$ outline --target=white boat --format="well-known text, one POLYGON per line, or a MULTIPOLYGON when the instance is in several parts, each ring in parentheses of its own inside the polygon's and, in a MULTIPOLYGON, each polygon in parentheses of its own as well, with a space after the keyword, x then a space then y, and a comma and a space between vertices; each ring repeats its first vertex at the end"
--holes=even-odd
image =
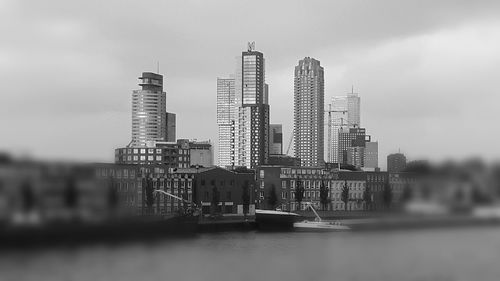
POLYGON ((344 225, 337 221, 332 222, 328 221, 323 221, 310 202, 306 205, 311 208, 314 213, 316 217, 314 221, 310 221, 306 220, 299 222, 295 222, 293 225, 295 231, 310 232, 326 232, 345 231, 350 230, 350 227, 344 225))

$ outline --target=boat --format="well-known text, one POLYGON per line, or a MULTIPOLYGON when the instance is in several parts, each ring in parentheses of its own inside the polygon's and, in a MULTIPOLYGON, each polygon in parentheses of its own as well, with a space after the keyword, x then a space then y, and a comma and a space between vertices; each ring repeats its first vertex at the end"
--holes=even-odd
POLYGON ((272 210, 268 210, 256 209, 255 211, 257 227, 262 230, 275 230, 292 229, 294 223, 300 220, 301 216, 295 213, 282 211, 272 210))
POLYGON ((327 232, 346 231, 351 230, 349 226, 344 225, 338 221, 323 221, 312 205, 312 203, 307 203, 307 207, 311 208, 314 213, 316 217, 314 221, 310 221, 306 220, 293 223, 293 227, 295 231, 306 232, 327 232))

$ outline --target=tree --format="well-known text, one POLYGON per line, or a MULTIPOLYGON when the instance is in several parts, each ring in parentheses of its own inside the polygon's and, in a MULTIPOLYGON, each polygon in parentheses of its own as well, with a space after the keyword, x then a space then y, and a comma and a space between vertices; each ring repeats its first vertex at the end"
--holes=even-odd
POLYGON ((31 184, 27 181, 22 184, 21 191, 21 193, 23 205, 23 209, 28 212, 32 210, 34 208, 35 204, 35 198, 33 190, 31 184))
POLYGON ((295 193, 295 197, 296 201, 298 204, 298 208, 300 211, 301 207, 301 203, 304 197, 304 188, 301 180, 297 180, 296 184, 295 193))
POLYGON ((149 173, 143 181, 144 182, 146 199, 146 204, 148 209, 148 213, 151 214, 153 209, 154 201, 154 190, 151 179, 149 177, 149 173))
POLYGON ((248 180, 245 180, 243 185, 242 188, 243 189, 242 194, 243 212, 245 216, 249 213, 250 197, 250 189, 248 180))
POLYGON ((349 200, 349 188, 347 184, 347 180, 345 180, 342 188, 341 195, 341 200, 344 204, 345 211, 347 211, 347 207, 349 200))
POLYGON ((66 181, 65 189, 64 192, 64 196, 65 204, 67 208, 72 209, 76 207, 78 199, 78 191, 76 187, 74 178, 71 175, 66 181))
POLYGON ((363 193, 363 199, 365 203, 365 208, 366 210, 370 209, 372 202, 372 193, 369 187, 366 187, 363 193))
POLYGON ((390 185, 387 181, 384 186, 383 193, 382 195, 384 204, 387 207, 385 208, 390 208, 392 201, 392 190, 390 185))
POLYGON ((320 192, 320 202, 322 206, 322 209, 325 210, 326 208, 326 207, 330 201, 329 196, 329 188, 326 186, 324 181, 321 181, 320 192))
MULTIPOLYGON (((215 185, 213 185, 212 192, 212 199, 211 201, 213 213, 218 213, 218 207, 220 200, 220 193, 215 185)), ((214 182, 211 183, 214 184, 214 182)))
POLYGON ((267 202, 271 209, 275 209, 276 206, 278 202, 278 199, 276 193, 276 189, 274 184, 272 184, 270 189, 269 194, 267 197, 267 202))
POLYGON ((111 176, 109 179, 108 186, 107 199, 109 208, 111 209, 115 209, 118 204, 118 196, 116 188, 114 182, 114 180, 111 176))
POLYGON ((413 193, 411 189, 409 184, 407 182, 404 187, 401 196, 401 201, 402 203, 406 203, 411 200, 412 196, 413 198, 413 193))

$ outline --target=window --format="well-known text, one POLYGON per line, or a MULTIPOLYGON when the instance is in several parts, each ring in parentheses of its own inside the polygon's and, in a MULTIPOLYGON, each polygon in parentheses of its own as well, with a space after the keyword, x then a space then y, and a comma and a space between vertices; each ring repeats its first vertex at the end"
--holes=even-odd
POLYGON ((260 178, 263 179, 265 174, 264 170, 260 170, 260 178))
POLYGON ((282 188, 286 188, 286 181, 284 180, 282 180, 281 185, 282 188))

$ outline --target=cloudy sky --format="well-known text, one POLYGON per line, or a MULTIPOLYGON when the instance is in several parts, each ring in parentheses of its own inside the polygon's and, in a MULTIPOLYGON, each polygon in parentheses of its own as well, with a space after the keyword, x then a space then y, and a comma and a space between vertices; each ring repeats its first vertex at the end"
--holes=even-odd
POLYGON ((130 140, 131 91, 138 88, 138 78, 143 71, 154 71, 159 60, 167 95, 167 110, 177 114, 177 134, 179 138, 211 139, 217 144, 216 105, 216 78, 226 76, 234 71, 234 58, 244 50, 248 41, 256 41, 256 49, 264 53, 266 60, 266 81, 270 86, 271 123, 283 123, 286 143, 292 130, 293 106, 293 69, 299 59, 309 56, 320 60, 325 70, 325 100, 350 91, 352 85, 362 98, 361 123, 379 144, 380 165, 385 168, 385 156, 400 149, 412 159, 425 158, 436 160, 477 156, 489 159, 500 159, 500 152, 496 140, 500 139, 500 129, 496 123, 500 101, 500 1, 289 1, 90 1, 38 1, 0 0, 0 150, 46 158, 112 162, 115 147, 127 145, 130 140))

